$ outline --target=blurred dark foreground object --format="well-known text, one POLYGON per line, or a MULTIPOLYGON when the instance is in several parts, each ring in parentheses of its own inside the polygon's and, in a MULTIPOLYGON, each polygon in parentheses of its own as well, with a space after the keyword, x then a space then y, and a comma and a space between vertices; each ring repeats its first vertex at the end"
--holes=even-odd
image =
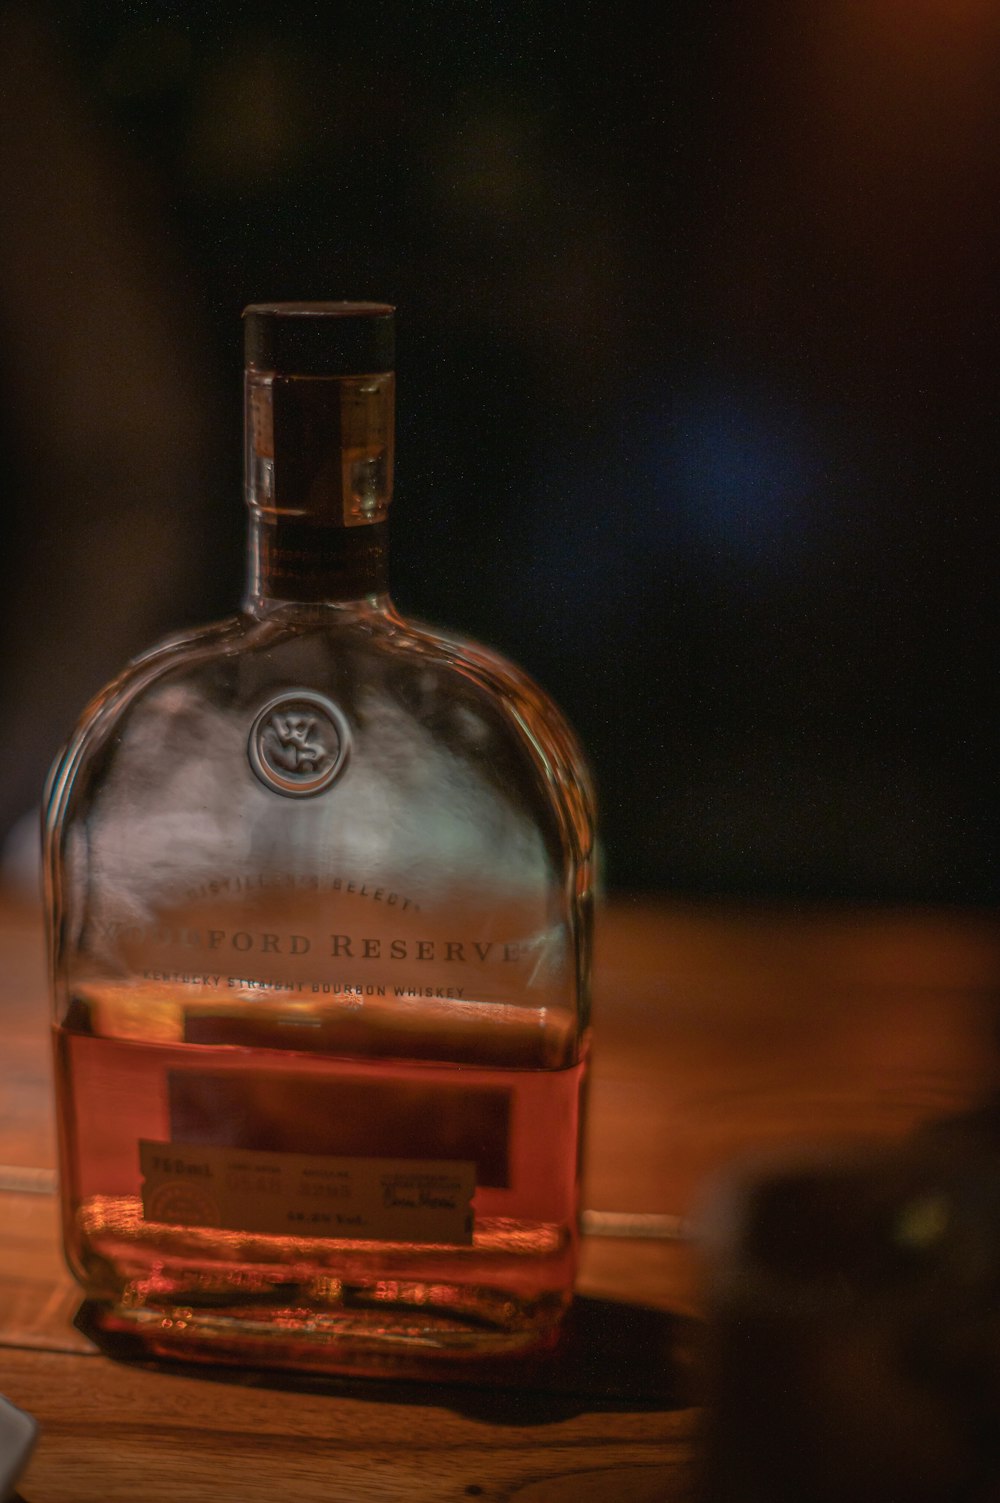
POLYGON ((38 1430, 36 1420, 0 1395, 0 1503, 16 1503, 19 1496, 14 1490, 14 1485, 25 1467, 36 1442, 38 1430))
POLYGON ((706 1281, 710 1331, 708 1394, 710 1407, 701 1493, 703 1503, 987 1503, 1000 1499, 1000 1138, 985 1114, 931 1133, 904 1149, 775 1163, 738 1173, 718 1188, 705 1216, 706 1281))

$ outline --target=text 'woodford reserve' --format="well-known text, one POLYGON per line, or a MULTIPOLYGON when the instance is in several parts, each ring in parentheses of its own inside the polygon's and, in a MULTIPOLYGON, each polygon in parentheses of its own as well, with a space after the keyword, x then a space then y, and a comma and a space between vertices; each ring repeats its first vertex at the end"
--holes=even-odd
POLYGON ((226 953, 295 956, 317 954, 354 960, 401 960, 468 964, 515 963, 526 956, 527 946, 517 941, 477 941, 373 937, 330 934, 320 939, 303 934, 158 925, 144 926, 115 921, 95 921, 95 935, 106 942, 192 948, 226 953))

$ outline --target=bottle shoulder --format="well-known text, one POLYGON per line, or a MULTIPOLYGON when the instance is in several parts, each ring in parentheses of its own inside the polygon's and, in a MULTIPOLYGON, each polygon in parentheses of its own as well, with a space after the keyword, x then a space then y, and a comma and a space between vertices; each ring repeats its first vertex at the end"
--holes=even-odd
POLYGON ((525 673, 490 648, 402 617, 394 608, 356 608, 288 608, 257 616, 245 614, 167 638, 136 659, 91 703, 51 776, 46 802, 50 824, 59 823, 75 788, 78 799, 82 784, 129 787, 137 799, 152 807, 163 786, 179 787, 182 766, 190 786, 204 786, 211 766, 222 767, 222 748, 235 772, 262 711, 311 694, 334 706, 354 750, 353 775, 340 778, 339 801, 361 782, 361 757, 371 778, 398 797, 404 789, 414 808, 446 785, 471 803, 487 785, 498 799, 524 799, 527 785, 534 782, 555 819, 566 855, 577 863, 591 854, 593 799, 587 767, 572 732, 551 699, 525 673))
POLYGON ((484 695, 502 705, 512 730, 526 745, 566 807, 564 811, 571 824, 578 856, 590 855, 596 814, 596 796, 588 761, 573 728, 553 698, 526 671, 494 649, 465 637, 396 615, 391 626, 401 646, 434 663, 466 685, 473 685, 484 695))
POLYGON ((240 617, 232 616, 205 625, 170 634, 132 658, 86 705, 63 747, 57 755, 49 771, 43 802, 48 817, 59 800, 59 789, 73 777, 87 751, 95 742, 113 733, 116 723, 159 679, 234 650, 244 634, 244 623, 240 617))

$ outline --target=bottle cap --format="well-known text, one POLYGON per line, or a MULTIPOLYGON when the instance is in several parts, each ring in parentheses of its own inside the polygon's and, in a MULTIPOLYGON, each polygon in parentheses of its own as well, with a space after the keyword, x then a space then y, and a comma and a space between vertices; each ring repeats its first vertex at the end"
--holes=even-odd
POLYGON ((360 375, 387 372, 394 369, 394 306, 375 302, 274 302, 248 305, 244 310, 245 357, 247 368, 289 375, 328 376, 360 375))

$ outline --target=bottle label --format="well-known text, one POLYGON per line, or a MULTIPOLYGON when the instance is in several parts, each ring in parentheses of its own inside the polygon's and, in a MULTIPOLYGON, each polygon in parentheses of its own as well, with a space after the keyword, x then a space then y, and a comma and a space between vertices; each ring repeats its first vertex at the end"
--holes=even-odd
POLYGON ((472 1244, 475 1164, 469 1161, 341 1157, 144 1140, 139 1141, 144 1219, 167 1225, 210 1228, 290 1237, 468 1246, 472 1244))
POLYGON ((308 797, 321 793, 333 783, 345 767, 350 745, 350 733, 346 719, 337 706, 325 696, 307 690, 292 690, 268 700, 255 717, 248 740, 247 753, 252 769, 263 784, 279 794, 291 797, 308 797))

